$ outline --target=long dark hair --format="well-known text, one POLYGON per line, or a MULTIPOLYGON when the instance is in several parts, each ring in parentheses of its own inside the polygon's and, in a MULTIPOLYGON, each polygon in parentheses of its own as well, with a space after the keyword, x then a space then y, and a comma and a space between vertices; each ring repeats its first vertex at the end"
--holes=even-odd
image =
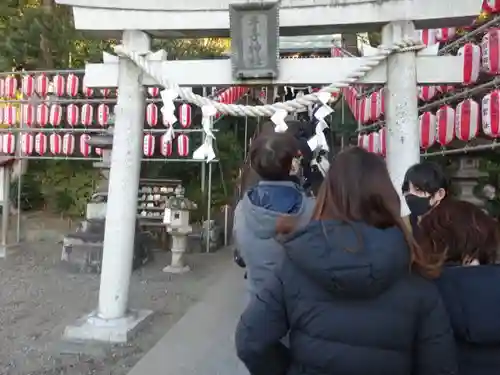
POLYGON ((341 221, 346 223, 363 222, 371 226, 382 229, 397 226, 403 234, 411 253, 412 265, 425 276, 434 276, 436 267, 432 264, 432 259, 427 259, 422 251, 414 240, 400 214, 401 208, 400 198, 391 181, 385 161, 379 156, 358 147, 352 147, 338 154, 333 161, 318 194, 313 220, 327 220, 332 219, 341 221))

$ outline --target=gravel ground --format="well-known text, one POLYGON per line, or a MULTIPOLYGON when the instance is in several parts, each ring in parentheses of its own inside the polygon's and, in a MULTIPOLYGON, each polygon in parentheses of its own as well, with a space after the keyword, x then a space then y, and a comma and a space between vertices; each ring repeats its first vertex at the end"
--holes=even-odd
POLYGON ((0 375, 126 375, 130 369, 204 293, 211 284, 216 281, 222 270, 232 265, 229 251, 221 251, 214 254, 191 254, 187 260, 194 270, 186 275, 173 276, 162 273, 161 269, 169 262, 169 253, 157 251, 153 261, 132 275, 129 306, 153 310, 154 314, 145 327, 132 342, 122 346, 89 345, 83 346, 60 341, 65 326, 72 323, 78 318, 94 309, 98 299, 99 277, 95 275, 68 273, 59 262, 62 247, 52 240, 26 243, 0 262, 0 375))

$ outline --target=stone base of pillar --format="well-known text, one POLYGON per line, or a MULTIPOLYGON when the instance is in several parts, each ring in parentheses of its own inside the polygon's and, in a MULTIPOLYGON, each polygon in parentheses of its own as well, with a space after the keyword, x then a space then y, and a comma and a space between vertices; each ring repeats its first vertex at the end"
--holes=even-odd
POLYGON ((7 254, 7 247, 5 246, 0 246, 0 258, 6 258, 7 254))
POLYGON ((80 319, 73 325, 67 326, 63 334, 63 339, 70 341, 95 341, 113 344, 126 343, 141 329, 143 325, 152 315, 152 311, 148 310, 130 310, 125 317, 117 319, 108 320, 100 318, 95 311, 80 319))
POLYGON ((170 265, 163 268, 163 272, 167 273, 176 274, 183 274, 188 272, 192 270, 190 268, 188 265, 182 266, 176 266, 170 265))

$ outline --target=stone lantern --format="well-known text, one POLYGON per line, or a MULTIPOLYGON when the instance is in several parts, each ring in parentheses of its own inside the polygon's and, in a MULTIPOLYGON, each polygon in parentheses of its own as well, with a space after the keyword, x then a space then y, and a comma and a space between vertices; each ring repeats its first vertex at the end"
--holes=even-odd
POLYGON ((195 210, 198 206, 184 196, 185 190, 180 185, 175 188, 175 196, 169 198, 166 203, 164 218, 164 223, 167 228, 167 232, 172 236, 172 246, 171 250, 172 256, 171 264, 164 268, 162 272, 181 274, 190 271, 190 267, 184 263, 184 255, 187 249, 187 242, 188 236, 193 230, 190 224, 190 211, 195 210))

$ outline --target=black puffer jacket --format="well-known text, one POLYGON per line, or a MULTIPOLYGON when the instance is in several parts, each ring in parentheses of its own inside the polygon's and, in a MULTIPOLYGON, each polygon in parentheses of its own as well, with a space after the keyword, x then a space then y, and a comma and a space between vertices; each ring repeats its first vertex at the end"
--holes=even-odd
POLYGON ((457 373, 454 342, 448 317, 435 284, 409 272, 409 252, 401 232, 398 228, 378 229, 362 224, 345 225, 333 220, 313 223, 283 243, 287 256, 263 290, 250 302, 237 327, 236 338, 237 354, 253 375, 453 375, 457 373), (290 343, 289 349, 279 342, 288 332, 290 343))

